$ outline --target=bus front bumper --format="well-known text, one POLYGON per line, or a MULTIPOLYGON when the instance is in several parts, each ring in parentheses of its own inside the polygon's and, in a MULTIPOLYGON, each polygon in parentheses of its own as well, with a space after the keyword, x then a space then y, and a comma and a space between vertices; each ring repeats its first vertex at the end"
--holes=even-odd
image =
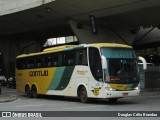
POLYGON ((106 91, 106 98, 119 98, 133 96, 138 96, 140 92, 140 90, 134 90, 130 91, 106 91))

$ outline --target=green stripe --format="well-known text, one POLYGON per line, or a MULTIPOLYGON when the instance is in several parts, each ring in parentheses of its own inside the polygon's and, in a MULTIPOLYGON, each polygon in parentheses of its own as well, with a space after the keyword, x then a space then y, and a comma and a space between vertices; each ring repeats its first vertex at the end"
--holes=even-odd
POLYGON ((58 86, 56 90, 64 90, 67 86, 69 83, 71 79, 71 77, 73 73, 75 66, 67 66, 64 71, 62 78, 59 85, 58 86))
POLYGON ((127 88, 132 88, 133 84, 129 84, 128 83, 127 88))
POLYGON ((55 90, 58 86, 59 85, 63 75, 65 68, 66 67, 57 67, 52 79, 52 81, 48 89, 49 90, 55 90))
POLYGON ((139 83, 135 83, 132 85, 132 89, 133 88, 137 87, 139 83))
POLYGON ((75 47, 68 48, 64 48, 64 51, 74 50, 73 49, 75 50, 78 49, 81 49, 85 47, 83 46, 73 46, 75 47))
POLYGON ((138 83, 134 83, 133 84, 129 84, 128 83, 127 88, 134 88, 138 86, 138 83))

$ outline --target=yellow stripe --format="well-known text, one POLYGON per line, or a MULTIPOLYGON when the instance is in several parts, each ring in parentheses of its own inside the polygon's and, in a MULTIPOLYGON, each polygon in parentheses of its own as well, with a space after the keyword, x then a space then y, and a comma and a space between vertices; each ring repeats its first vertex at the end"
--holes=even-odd
MULTIPOLYGON (((42 55, 43 54, 57 52, 64 51, 65 48, 74 48, 76 46, 83 46, 81 45, 66 45, 62 46, 56 47, 46 49, 42 52, 27 54, 23 54, 16 57, 17 58, 21 58, 31 56, 38 55, 42 55)), ((122 44, 110 43, 95 43, 93 44, 88 44, 88 46, 99 47, 114 47, 129 48, 133 48, 130 46, 122 44)))
POLYGON ((130 90, 134 88, 127 88, 128 84, 109 84, 110 87, 114 89, 120 90, 124 91, 122 90, 130 90))
POLYGON ((89 46, 102 47, 117 47, 128 48, 132 48, 132 46, 127 45, 123 44, 109 43, 95 43, 93 44, 89 44, 89 46))

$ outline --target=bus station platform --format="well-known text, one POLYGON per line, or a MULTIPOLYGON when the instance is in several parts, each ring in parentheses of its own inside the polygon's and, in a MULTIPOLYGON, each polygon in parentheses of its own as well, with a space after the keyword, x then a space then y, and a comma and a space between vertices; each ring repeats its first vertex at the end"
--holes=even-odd
POLYGON ((10 102, 16 100, 18 97, 15 95, 0 95, 0 103, 6 102, 10 102))
MULTIPOLYGON (((15 92, 14 90, 15 93, 10 94, 6 94, 6 92, 2 93, 2 95, 0 95, 0 103, 9 102, 11 102, 19 98, 18 97, 16 90, 15 92)), ((153 95, 157 96, 158 95, 159 97, 160 93, 160 90, 158 89, 150 90, 148 89, 144 89, 143 91, 142 89, 139 96, 155 96, 153 95)))
POLYGON ((16 100, 18 97, 16 90, 16 89, 7 88, 6 86, 2 86, 1 89, 0 99, 0 103, 6 102, 10 102, 16 100))

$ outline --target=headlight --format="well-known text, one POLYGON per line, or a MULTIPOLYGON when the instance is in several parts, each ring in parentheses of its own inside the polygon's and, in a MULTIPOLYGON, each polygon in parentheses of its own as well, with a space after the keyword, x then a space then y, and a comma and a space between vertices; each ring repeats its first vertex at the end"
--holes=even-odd
POLYGON ((113 91, 113 88, 109 88, 110 91, 113 91))
POLYGON ((140 88, 139 87, 135 87, 134 90, 139 90, 140 88))

